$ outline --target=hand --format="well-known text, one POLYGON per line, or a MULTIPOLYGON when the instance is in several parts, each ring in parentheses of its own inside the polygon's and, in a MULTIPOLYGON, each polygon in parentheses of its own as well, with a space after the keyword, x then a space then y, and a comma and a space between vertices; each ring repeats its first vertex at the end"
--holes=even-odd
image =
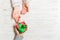
POLYGON ((19 33, 16 27, 14 27, 14 32, 15 30, 16 35, 21 36, 23 36, 23 33, 19 33))
POLYGON ((20 16, 21 11, 20 8, 15 8, 13 11, 12 17, 15 21, 16 23, 19 22, 20 16))
POLYGON ((22 10, 21 13, 24 14, 28 12, 29 11, 28 6, 29 5, 25 2, 23 2, 22 10))
MULTIPOLYGON (((20 17, 21 11, 19 7, 18 8, 14 8, 12 16, 16 23, 16 26, 17 24, 20 20, 20 17)), ((23 36, 23 32, 22 34, 18 32, 17 28, 16 28, 14 24, 14 30, 16 34, 16 35, 21 36, 23 36)))

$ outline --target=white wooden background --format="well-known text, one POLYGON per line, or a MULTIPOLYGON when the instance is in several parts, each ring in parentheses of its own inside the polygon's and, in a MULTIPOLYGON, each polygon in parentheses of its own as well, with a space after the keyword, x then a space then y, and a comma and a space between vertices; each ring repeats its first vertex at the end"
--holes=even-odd
MULTIPOLYGON (((28 25, 29 29, 24 35, 24 39, 22 40, 60 40, 60 1, 58 0, 31 0, 29 4, 30 4, 30 10, 28 14, 27 14, 23 17, 26 22, 28 25)), ((0 0, 0 40, 13 40, 14 37, 13 26, 14 23, 11 18, 11 10, 12 12, 10 0, 0 0)))

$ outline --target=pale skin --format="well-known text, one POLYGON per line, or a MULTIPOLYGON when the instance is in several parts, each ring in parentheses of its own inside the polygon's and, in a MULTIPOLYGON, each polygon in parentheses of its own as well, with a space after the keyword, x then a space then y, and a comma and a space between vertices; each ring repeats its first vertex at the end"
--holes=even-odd
MULTIPOLYGON (((21 14, 25 15, 28 11, 28 5, 24 0, 23 5, 22 11, 21 9, 20 11, 20 7, 14 7, 13 14, 12 12, 12 17, 15 21, 17 23, 21 20, 18 20, 22 17, 19 15, 23 15, 21 14)), ((15 27, 14 26, 14 30, 16 34, 16 35, 23 36, 23 32, 22 34, 19 33, 15 27)))

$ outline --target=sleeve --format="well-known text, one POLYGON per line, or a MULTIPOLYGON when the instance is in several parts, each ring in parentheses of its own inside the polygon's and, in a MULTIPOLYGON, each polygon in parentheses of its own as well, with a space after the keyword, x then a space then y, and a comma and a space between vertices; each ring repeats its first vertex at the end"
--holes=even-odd
POLYGON ((24 1, 28 3, 31 1, 29 0, 21 0, 24 1))
POLYGON ((15 40, 23 40, 23 36, 19 36, 17 34, 15 40))
POLYGON ((22 0, 11 0, 12 2, 12 7, 18 7, 22 8, 22 0))

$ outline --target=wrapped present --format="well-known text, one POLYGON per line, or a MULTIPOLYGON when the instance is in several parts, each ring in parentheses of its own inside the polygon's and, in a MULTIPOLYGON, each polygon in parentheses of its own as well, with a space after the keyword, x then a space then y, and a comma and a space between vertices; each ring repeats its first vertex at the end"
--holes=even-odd
POLYGON ((27 30, 27 26, 25 22, 20 22, 22 23, 18 23, 16 26, 16 27, 19 32, 19 33, 23 33, 27 30))

